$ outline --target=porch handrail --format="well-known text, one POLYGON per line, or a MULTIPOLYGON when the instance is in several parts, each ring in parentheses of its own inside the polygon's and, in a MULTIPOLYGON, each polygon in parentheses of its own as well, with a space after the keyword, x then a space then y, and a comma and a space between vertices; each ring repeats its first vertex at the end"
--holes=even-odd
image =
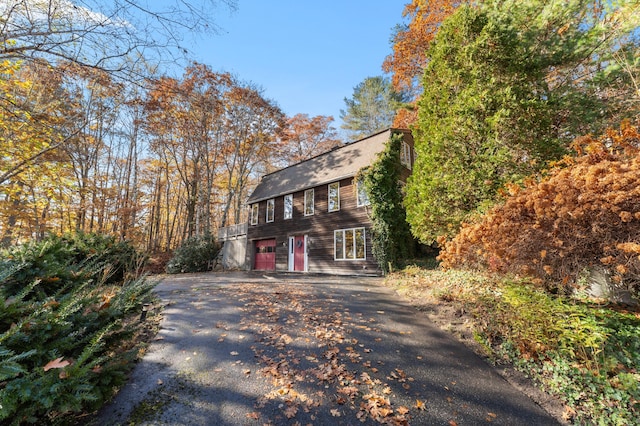
POLYGON ((218 240, 223 241, 241 236, 247 235, 248 223, 246 222, 244 223, 232 225, 218 229, 218 240))

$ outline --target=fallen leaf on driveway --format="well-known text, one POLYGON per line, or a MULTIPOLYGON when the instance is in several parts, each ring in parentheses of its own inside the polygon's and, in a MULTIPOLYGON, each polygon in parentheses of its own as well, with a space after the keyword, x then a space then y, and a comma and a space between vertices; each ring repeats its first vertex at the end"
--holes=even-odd
MULTIPOLYGON (((369 345, 374 341, 379 344, 384 341, 377 319, 335 308, 341 301, 321 298, 300 288, 274 284, 266 288, 245 284, 228 291, 229 295, 241 293, 242 329, 248 331, 247 339, 253 338, 256 343, 250 347, 259 366, 254 369, 242 367, 243 375, 267 378, 274 386, 256 401, 255 409, 266 409, 264 414, 255 413, 263 418, 269 412, 278 412, 277 419, 312 420, 322 411, 334 417, 344 417, 346 421, 355 414, 355 421, 408 425, 411 418, 411 411, 426 410, 425 403, 417 399, 415 404, 401 405, 389 399, 409 397, 410 382, 414 381, 402 368, 395 368, 392 361, 386 362, 371 357, 379 351, 369 345), (376 333, 360 341, 356 336, 364 331, 376 333)), ((217 327, 226 329, 227 324, 219 322, 217 327)), ((240 355, 238 351, 232 351, 231 356, 240 355)), ((249 418, 257 419, 252 413, 249 418)), ((420 395, 413 393, 414 398, 420 395)))
POLYGON ((296 415, 298 411, 298 407, 296 406, 290 406, 284 410, 284 413, 286 417, 290 419, 296 416, 296 415))
POLYGON ((293 340, 289 335, 285 334, 283 334, 280 338, 281 341, 286 344, 290 344, 293 340))

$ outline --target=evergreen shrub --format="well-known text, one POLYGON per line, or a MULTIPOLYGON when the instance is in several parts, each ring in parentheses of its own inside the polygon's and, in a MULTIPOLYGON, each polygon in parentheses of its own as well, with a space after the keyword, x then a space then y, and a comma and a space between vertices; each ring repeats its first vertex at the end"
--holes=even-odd
POLYGON ((113 270, 121 270, 121 277, 131 273, 129 259, 124 258, 125 254, 133 255, 136 251, 105 236, 83 235, 50 238, 45 241, 25 245, 0 254, 0 424, 56 424, 72 423, 75 415, 95 410, 111 397, 117 388, 124 383, 126 375, 138 353, 135 336, 146 326, 138 321, 142 305, 151 302, 153 285, 143 277, 117 282, 113 270))
POLYGON ((90 279, 96 282, 100 281, 106 284, 118 283, 128 278, 134 278, 138 275, 146 259, 144 255, 136 250, 129 242, 119 242, 112 236, 80 232, 61 236, 52 235, 42 241, 27 243, 10 249, 5 252, 4 259, 0 258, 0 267, 6 268, 10 265, 22 265, 4 284, 4 290, 8 296, 12 296, 21 290, 24 284, 39 280, 39 284, 33 290, 44 296, 50 296, 61 290, 63 286, 68 286, 90 279), (100 275, 93 278, 92 274, 100 275))
POLYGON ((221 246, 211 234, 205 234, 188 238, 181 246, 176 249, 171 260, 167 263, 166 272, 171 274, 208 271, 212 262, 217 256, 221 249, 221 246))

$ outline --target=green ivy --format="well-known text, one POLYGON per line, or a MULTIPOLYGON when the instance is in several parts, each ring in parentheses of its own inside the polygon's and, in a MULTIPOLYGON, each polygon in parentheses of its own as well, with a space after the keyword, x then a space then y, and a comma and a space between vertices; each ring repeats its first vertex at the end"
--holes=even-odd
POLYGON ((403 139, 403 133, 393 133, 384 151, 379 154, 376 162, 369 167, 362 170, 359 177, 363 181, 368 194, 371 205, 371 213, 372 227, 371 231, 372 251, 380 267, 385 274, 391 271, 403 268, 406 262, 413 254, 414 241, 411 235, 405 212, 401 178, 400 150, 403 139))

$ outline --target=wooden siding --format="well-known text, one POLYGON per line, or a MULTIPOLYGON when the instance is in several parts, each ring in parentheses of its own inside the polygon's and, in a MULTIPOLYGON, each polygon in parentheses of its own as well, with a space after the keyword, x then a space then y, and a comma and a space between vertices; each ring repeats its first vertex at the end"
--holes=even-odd
POLYGON ((249 243, 247 258, 249 265, 253 264, 255 241, 270 238, 276 238, 276 271, 288 271, 288 237, 296 235, 308 235, 308 257, 307 271, 311 273, 358 274, 381 274, 371 251, 370 229, 371 223, 368 214, 369 207, 357 207, 353 178, 340 180, 340 211, 328 212, 328 183, 314 188, 314 215, 304 216, 304 190, 293 193, 293 218, 284 220, 284 196, 275 197, 275 216, 273 222, 266 223, 266 200, 259 203, 259 216, 257 225, 249 225, 247 234, 249 243), (334 260, 334 230, 359 228, 365 227, 366 260, 334 260))

